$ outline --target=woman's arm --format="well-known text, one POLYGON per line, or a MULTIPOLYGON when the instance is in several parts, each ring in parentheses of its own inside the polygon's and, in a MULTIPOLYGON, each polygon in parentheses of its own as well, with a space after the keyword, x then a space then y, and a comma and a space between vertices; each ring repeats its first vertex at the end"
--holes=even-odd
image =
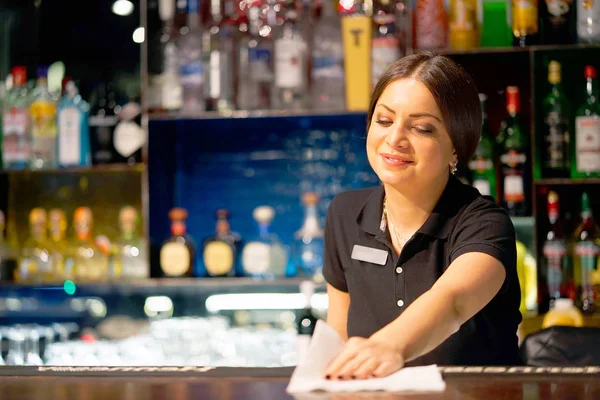
POLYGON ((499 291, 506 276, 506 272, 501 262, 495 258, 485 253, 470 252, 457 257, 430 290, 426 292, 415 301, 395 320, 367 339, 351 338, 343 353, 326 369, 325 374, 332 378, 345 379, 387 375, 402 367, 405 362, 425 354, 434 349, 459 329, 461 325, 486 306, 499 291))
POLYGON ((350 303, 350 297, 348 293, 339 290, 327 283, 327 291, 329 304, 327 318, 327 324, 337 331, 340 336, 346 341, 348 340, 347 335, 347 329, 348 311, 350 303))

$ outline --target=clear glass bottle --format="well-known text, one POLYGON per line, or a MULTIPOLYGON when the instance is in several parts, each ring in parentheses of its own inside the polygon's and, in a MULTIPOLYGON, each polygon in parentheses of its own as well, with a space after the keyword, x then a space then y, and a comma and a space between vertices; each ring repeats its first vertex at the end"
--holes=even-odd
POLYGON ((225 0, 210 0, 210 16, 208 27, 203 33, 203 61, 205 68, 205 83, 204 87, 205 93, 206 107, 207 111, 214 111, 227 112, 234 110, 234 101, 233 80, 234 76, 233 61, 234 46, 233 39, 233 27, 225 22, 224 13, 224 4, 225 0))
POLYGON ((589 65, 584 68, 584 74, 586 81, 585 99, 583 103, 577 110, 575 120, 575 135, 571 149, 571 178, 577 178, 600 177, 600 92, 596 76, 596 69, 589 65))
POLYGON ((600 43, 600 2, 596 1, 582 0, 577 0, 576 14, 577 16, 577 34, 579 43, 600 43))
POLYGON ((324 245, 324 233, 320 226, 317 208, 319 198, 316 193, 305 193, 302 197, 302 202, 305 209, 305 214, 302 227, 294 234, 294 253, 295 262, 299 274, 303 276, 319 278, 322 274, 324 245))
POLYGON ((97 87, 95 99, 92 103, 91 107, 89 120, 90 138, 92 157, 92 162, 94 165, 115 163, 117 158, 117 154, 113 144, 114 131, 118 121, 118 113, 121 107, 117 103, 116 98, 116 94, 111 83, 107 84, 102 84, 97 87))
POLYGON ((50 244, 47 238, 47 214, 45 210, 41 208, 33 208, 29 215, 30 233, 30 237, 26 240, 21 252, 21 259, 19 267, 19 281, 38 281, 42 280, 49 281, 53 280, 54 272, 54 266, 50 249, 50 244))
POLYGON ((6 358, 6 365, 19 366, 25 365, 25 337, 23 332, 19 329, 14 328, 10 328, 7 335, 9 346, 8 352, 6 358))
POLYGON ((186 221, 188 214, 186 210, 181 208, 174 208, 169 213, 169 218, 171 221, 171 230, 172 236, 163 243, 160 252, 160 265, 163 275, 167 277, 191 277, 194 273, 195 249, 195 245, 192 239, 186 233, 186 221))
POLYGON ((286 11, 286 18, 284 23, 280 30, 278 35, 274 42, 275 70, 274 105, 279 108, 291 110, 298 109, 302 109, 306 107, 306 94, 308 86, 307 78, 308 58, 308 45, 298 22, 298 14, 296 10, 290 7, 286 11))
POLYGON ((58 132, 56 120, 57 106, 53 96, 49 91, 47 79, 48 73, 48 67, 39 67, 37 73, 38 77, 36 87, 33 91, 32 96, 32 101, 30 106, 32 151, 31 154, 31 169, 38 169, 55 168, 57 165, 57 132, 58 132))
POLYGON ((394 62, 401 58, 400 43, 396 30, 396 18, 394 14, 395 9, 394 5, 395 1, 385 0, 380 0, 375 2, 375 11, 373 17, 373 31, 371 51, 371 86, 374 88, 384 71, 394 62))
POLYGON ((36 329, 30 329, 26 332, 25 343, 25 354, 24 365, 33 366, 40 366, 44 364, 40 356, 40 348, 39 344, 40 338, 38 333, 36 329))
POLYGON ((239 236, 231 232, 229 221, 229 211, 225 209, 219 209, 216 213, 217 218, 215 235, 206 239, 203 244, 203 256, 202 258, 207 275, 211 277, 233 277, 236 273, 236 265, 239 248, 240 240, 239 236))
POLYGON ((2 146, 3 160, 4 168, 17 169, 21 169, 29 166, 31 139, 29 109, 30 99, 26 84, 27 82, 27 74, 26 67, 22 66, 16 66, 12 68, 13 86, 6 94, 3 104, 2 131, 3 137, 2 146))
POLYGON ((89 105, 79 95, 78 90, 73 81, 69 81, 65 88, 66 94, 61 100, 58 107, 58 161, 59 165, 64 167, 71 166, 87 166, 91 165, 91 157, 90 140, 88 120, 89 116, 89 105))
POLYGON ((66 238, 67 222, 66 216, 62 210, 57 208, 50 210, 48 216, 49 222, 48 226, 50 239, 50 250, 53 261, 55 267, 54 280, 67 279, 73 279, 73 272, 74 262, 69 243, 66 238))
POLYGON ((182 111, 187 114, 193 114, 205 112, 204 85, 204 66, 202 62, 202 30, 200 25, 199 4, 199 0, 188 0, 187 27, 181 30, 181 36, 178 41, 180 65, 180 80, 182 87, 183 106, 182 111))
POLYGON ((119 273, 120 277, 127 279, 144 279, 149 277, 149 263, 147 251, 147 246, 145 240, 137 234, 138 217, 138 213, 136 209, 130 206, 127 206, 122 208, 119 214, 119 225, 121 230, 121 234, 115 242, 117 252, 117 256, 115 261, 119 266, 115 268, 119 273))
POLYGON ((312 281, 304 281, 300 283, 300 291, 304 298, 304 307, 298 316, 297 321, 297 337, 296 341, 297 365, 301 362, 308 350, 311 338, 314 332, 318 319, 315 315, 312 308, 312 298, 316 287, 312 281))
POLYGON ((311 107, 315 109, 345 110, 345 81, 343 64, 344 60, 341 26, 341 20, 331 1, 327 0, 323 2, 321 17, 313 29, 312 48, 311 83, 311 107))
POLYGON ((8 245, 4 239, 4 235, 5 223, 6 222, 4 214, 2 210, 0 210, 0 281, 13 281, 15 278, 15 272, 17 269, 17 257, 16 253, 12 247, 8 245))
POLYGON ((74 217, 74 228, 76 235, 76 239, 74 243, 74 276, 77 281, 100 281, 108 279, 109 275, 109 261, 108 257, 98 246, 95 242, 92 232, 93 226, 93 215, 91 210, 87 207, 80 207, 75 210, 74 217))
POLYGON ((289 256, 289 252, 286 246, 282 244, 276 235, 270 232, 270 225, 275 215, 275 211, 272 207, 266 206, 261 206, 254 209, 253 216, 258 225, 259 231, 257 237, 247 243, 242 252, 242 267, 245 275, 253 277, 268 278, 285 277, 289 256))

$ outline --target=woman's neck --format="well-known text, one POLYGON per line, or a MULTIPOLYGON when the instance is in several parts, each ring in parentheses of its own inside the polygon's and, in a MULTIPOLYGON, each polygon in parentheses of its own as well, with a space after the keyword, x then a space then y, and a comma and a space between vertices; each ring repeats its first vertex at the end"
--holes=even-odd
POLYGON ((449 175, 442 175, 440 179, 430 184, 423 188, 421 187, 408 190, 406 187, 393 187, 392 185, 384 184, 388 217, 397 229, 408 236, 412 236, 425 222, 433 210, 440 198, 449 180, 449 175))

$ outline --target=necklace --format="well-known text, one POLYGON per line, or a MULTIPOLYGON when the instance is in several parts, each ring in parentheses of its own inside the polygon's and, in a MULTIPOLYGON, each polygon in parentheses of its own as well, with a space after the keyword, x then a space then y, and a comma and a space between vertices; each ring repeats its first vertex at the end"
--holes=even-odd
POLYGON ((409 239, 409 238, 402 236, 401 235, 395 225, 392 221, 388 213, 386 203, 387 205, 387 197, 385 197, 383 203, 383 213, 387 221, 387 222, 392 229, 393 235, 396 239, 396 241, 400 247, 403 247, 409 239))

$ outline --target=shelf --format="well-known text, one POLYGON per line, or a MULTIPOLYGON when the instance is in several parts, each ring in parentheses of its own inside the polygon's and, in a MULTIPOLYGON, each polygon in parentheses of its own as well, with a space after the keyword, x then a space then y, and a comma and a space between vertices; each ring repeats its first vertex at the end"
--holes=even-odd
POLYGON ((534 184, 538 186, 563 185, 591 185, 600 184, 600 178, 573 179, 567 178, 551 178, 547 179, 535 180, 534 184))
POLYGON ((72 167, 48 169, 41 169, 37 170, 27 169, 0 169, 0 174, 18 175, 37 174, 48 174, 52 175, 61 174, 86 173, 105 173, 110 172, 117 173, 137 171, 142 173, 146 165, 142 163, 138 163, 136 164, 114 164, 98 165, 87 167, 72 167))
POLYGON ((470 55, 501 54, 505 54, 529 52, 548 51, 582 50, 585 49, 600 49, 600 44, 572 44, 570 45, 540 45, 524 47, 488 47, 465 50, 439 49, 430 51, 441 54, 450 56, 455 55, 470 55))
POLYGON ((257 110, 253 111, 243 110, 238 110, 230 112, 206 112, 195 114, 189 114, 178 112, 156 113, 150 113, 148 117, 150 121, 173 120, 180 120, 227 119, 268 118, 309 117, 319 117, 342 116, 354 115, 359 116, 364 115, 366 118, 366 111, 331 110, 331 111, 304 109, 297 110, 257 110))

